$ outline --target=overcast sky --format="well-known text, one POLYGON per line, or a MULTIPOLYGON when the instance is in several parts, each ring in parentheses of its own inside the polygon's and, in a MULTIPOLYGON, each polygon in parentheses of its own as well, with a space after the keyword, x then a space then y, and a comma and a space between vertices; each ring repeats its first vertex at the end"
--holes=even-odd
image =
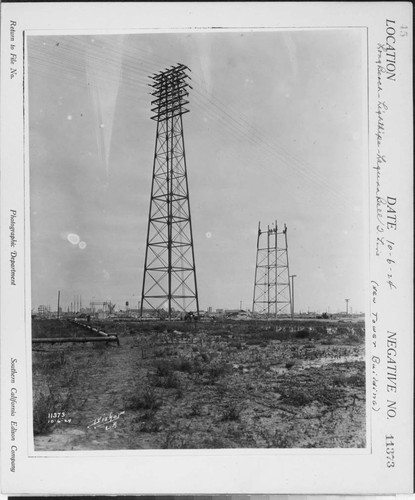
POLYGON ((200 308, 228 308, 252 308, 258 220, 264 227, 276 220, 288 227, 290 274, 296 274, 296 310, 344 310, 346 297, 354 311, 364 311, 366 195, 363 185, 367 176, 364 69, 365 38, 363 29, 258 32, 224 32, 63 36, 32 36, 28 38, 31 217, 32 307, 49 303, 56 310, 57 291, 61 290, 61 303, 65 310, 75 295, 81 295, 85 306, 91 300, 111 300, 122 308, 128 299, 131 308, 139 301, 141 293, 156 125, 151 119, 149 75, 179 62, 191 68, 190 112, 183 117, 200 308))

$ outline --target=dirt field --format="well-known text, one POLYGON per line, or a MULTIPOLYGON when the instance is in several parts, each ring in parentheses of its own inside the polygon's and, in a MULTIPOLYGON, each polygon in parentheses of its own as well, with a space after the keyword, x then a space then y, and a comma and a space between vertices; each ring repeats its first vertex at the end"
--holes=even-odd
MULTIPOLYGON (((119 334, 120 348, 115 343, 55 344, 35 344, 33 351, 34 427, 36 450, 85 450, 211 448, 348 448, 365 447, 365 391, 364 322, 352 323, 308 320, 300 322, 274 322, 236 321, 205 323, 174 323, 102 322, 94 324, 108 333, 119 334)), ((73 337, 87 334, 83 328, 62 320, 33 320, 33 337, 73 337)))

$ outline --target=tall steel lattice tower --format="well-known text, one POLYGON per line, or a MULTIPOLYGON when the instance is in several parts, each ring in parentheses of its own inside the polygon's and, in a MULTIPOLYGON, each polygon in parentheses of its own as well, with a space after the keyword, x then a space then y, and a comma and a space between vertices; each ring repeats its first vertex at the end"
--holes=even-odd
POLYGON ((259 223, 258 227, 257 250, 253 300, 253 306, 252 311, 270 317, 278 317, 291 315, 291 290, 288 257, 288 251, 287 228, 285 224, 283 231, 278 231, 277 221, 271 228, 268 226, 267 230, 263 231, 259 223))
POLYGON ((187 66, 178 64, 150 77, 154 81, 149 85, 153 88, 152 95, 156 98, 151 102, 153 115, 151 119, 155 120, 157 124, 150 205, 141 302, 141 317, 144 309, 165 310, 170 320, 177 312, 195 312, 199 315, 199 307, 188 186, 182 116, 190 110, 185 107, 188 103, 188 83, 187 66))

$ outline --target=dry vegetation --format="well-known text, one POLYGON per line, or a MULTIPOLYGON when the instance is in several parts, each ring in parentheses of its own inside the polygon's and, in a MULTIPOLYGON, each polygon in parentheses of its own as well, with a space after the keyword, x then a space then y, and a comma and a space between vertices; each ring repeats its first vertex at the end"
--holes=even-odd
MULTIPOLYGON (((96 325, 109 332, 119 334, 121 346, 106 343, 36 345, 33 354, 34 423, 35 448, 39 450, 213 448, 332 448, 365 446, 365 390, 364 323, 302 322, 273 322, 236 321, 217 323, 158 323, 109 322, 96 325), (119 416, 115 424, 93 426, 94 418, 119 416), (65 412, 66 421, 50 423, 47 415, 52 412, 65 412)), ((38 320, 33 323, 33 335, 39 337, 83 335, 82 328, 63 322, 38 320)))

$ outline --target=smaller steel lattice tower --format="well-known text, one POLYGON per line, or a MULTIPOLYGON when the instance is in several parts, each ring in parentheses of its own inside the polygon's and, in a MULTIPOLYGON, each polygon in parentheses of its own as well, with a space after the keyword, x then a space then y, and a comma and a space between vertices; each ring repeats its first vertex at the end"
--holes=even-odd
POLYGON ((150 205, 141 304, 141 316, 144 309, 165 310, 170 320, 175 312, 199 312, 199 308, 188 185, 182 116, 189 111, 186 107, 188 103, 188 68, 181 63, 152 76, 152 94, 155 98, 152 102, 153 119, 157 124, 150 205))
POLYGON ((285 223, 283 231, 278 231, 277 221, 271 228, 268 226, 267 230, 261 230, 260 222, 258 226, 257 251, 252 311, 270 317, 291 316, 291 288, 289 271, 287 229, 285 223))

